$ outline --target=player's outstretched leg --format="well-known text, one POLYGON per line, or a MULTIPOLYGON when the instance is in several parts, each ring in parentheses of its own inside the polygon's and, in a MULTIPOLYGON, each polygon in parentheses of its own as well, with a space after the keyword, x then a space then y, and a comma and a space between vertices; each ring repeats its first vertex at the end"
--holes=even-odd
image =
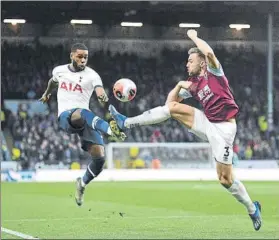
POLYGON ((81 109, 80 114, 81 118, 85 121, 87 125, 94 129, 98 130, 109 135, 111 135, 111 130, 109 124, 101 118, 97 116, 92 112, 86 109, 81 109))
POLYGON ((233 178, 232 169, 232 165, 228 165, 221 163, 217 162, 216 164, 217 166, 217 170, 220 183, 231 193, 233 197, 235 197, 239 202, 245 206, 251 219, 253 223, 254 228, 257 232, 260 228, 262 223, 261 214, 261 206, 258 201, 254 202, 253 203, 245 187, 241 181, 234 179, 233 178))
POLYGON ((120 130, 117 126, 116 124, 110 123, 110 124, 101 118, 97 116, 92 112, 86 109, 77 109, 72 113, 71 118, 71 124, 76 127, 82 127, 84 123, 88 125, 89 127, 102 132, 110 136, 112 136, 122 141, 124 141, 126 137, 126 135, 122 132, 120 130), (112 124, 113 128, 109 125, 112 124))
POLYGON ((157 124, 165 121, 171 117, 170 109, 168 105, 162 106, 157 107, 149 110, 140 115, 133 117, 129 117, 129 118, 121 114, 116 110, 114 106, 110 105, 109 108, 110 113, 115 120, 120 129, 124 130, 128 128, 133 128, 131 127, 139 126, 157 124))

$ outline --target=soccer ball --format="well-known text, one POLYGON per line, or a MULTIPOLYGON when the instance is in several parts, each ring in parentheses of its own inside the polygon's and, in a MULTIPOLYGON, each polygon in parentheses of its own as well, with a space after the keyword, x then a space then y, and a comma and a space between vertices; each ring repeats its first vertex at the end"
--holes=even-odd
POLYGON ((135 83, 131 80, 127 78, 123 78, 116 81, 113 88, 113 93, 116 98, 117 99, 122 102, 126 102, 130 101, 136 96, 137 88, 135 83))

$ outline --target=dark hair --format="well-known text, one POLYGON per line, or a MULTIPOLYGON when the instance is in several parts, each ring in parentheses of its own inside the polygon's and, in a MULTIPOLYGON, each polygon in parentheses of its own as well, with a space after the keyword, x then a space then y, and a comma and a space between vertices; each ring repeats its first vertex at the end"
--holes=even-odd
POLYGON ((196 47, 192 47, 194 48, 191 48, 188 52, 189 55, 195 53, 197 53, 199 56, 200 57, 204 59, 205 59, 205 55, 201 52, 201 50, 196 47))
POLYGON ((73 44, 71 48, 71 52, 74 52, 79 49, 82 50, 88 50, 88 48, 82 43, 77 43, 73 44))

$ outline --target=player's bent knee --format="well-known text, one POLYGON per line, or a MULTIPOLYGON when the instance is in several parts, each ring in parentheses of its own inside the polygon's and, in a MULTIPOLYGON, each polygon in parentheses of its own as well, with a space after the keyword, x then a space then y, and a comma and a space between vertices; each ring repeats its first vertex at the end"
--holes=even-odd
POLYGON ((169 107, 170 113, 172 117, 173 118, 181 122, 189 128, 192 128, 194 119, 194 108, 185 104, 183 104, 176 102, 171 102, 167 103, 168 107, 169 107))
POLYGON ((181 114, 186 115, 193 115, 194 113, 193 107, 189 106, 185 104, 183 104, 176 102, 170 102, 166 104, 168 105, 171 115, 181 114))
POLYGON ((85 123, 84 119, 81 118, 81 109, 78 109, 74 111, 71 116, 70 121, 71 121, 71 125, 77 128, 79 128, 83 127, 85 123))
POLYGON ((179 113, 178 103, 179 104, 178 102, 170 102, 168 103, 167 104, 167 105, 169 109, 171 114, 175 114, 179 113))
POLYGON ((104 146, 100 145, 93 144, 89 146, 88 149, 89 154, 93 157, 91 158, 97 158, 106 156, 105 155, 105 151, 104 146))

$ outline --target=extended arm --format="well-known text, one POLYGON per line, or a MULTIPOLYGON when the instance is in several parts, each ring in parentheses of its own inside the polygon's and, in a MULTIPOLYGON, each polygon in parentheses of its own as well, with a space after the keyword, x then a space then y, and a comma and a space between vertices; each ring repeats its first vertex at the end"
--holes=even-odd
POLYGON ((218 69, 220 66, 220 64, 214 53, 212 48, 208 45, 208 43, 197 36, 197 31, 192 29, 191 29, 187 31, 187 33, 188 37, 195 43, 197 47, 206 57, 207 61, 211 68, 218 69))
POLYGON ((51 95, 52 90, 56 88, 57 88, 58 84, 58 82, 54 81, 52 77, 48 82, 47 88, 40 99, 38 100, 41 101, 44 103, 48 101, 51 95))

